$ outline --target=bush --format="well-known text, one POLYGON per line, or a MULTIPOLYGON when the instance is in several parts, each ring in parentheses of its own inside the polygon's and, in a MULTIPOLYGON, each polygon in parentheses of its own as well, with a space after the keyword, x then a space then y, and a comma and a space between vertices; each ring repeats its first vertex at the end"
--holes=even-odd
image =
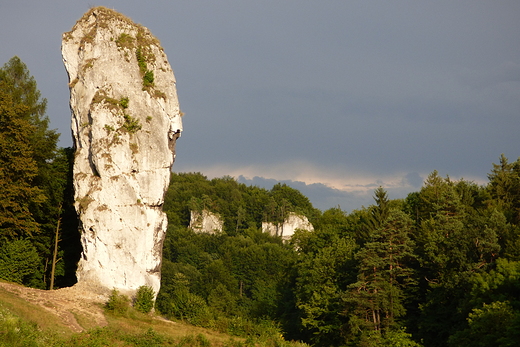
POLYGON ((139 119, 133 117, 127 114, 123 115, 125 121, 122 127, 128 131, 128 132, 133 134, 142 129, 142 127, 140 124, 139 119))
POLYGON ((38 266, 40 259, 36 249, 29 240, 15 240, 0 245, 0 279, 21 284, 27 284, 29 278, 38 272, 38 266))
POLYGON ((123 315, 127 313, 129 308, 130 301, 128 297, 119 293, 116 289, 114 289, 111 294, 105 306, 106 309, 113 312, 117 314, 123 315))
POLYGON ((144 75, 143 78, 143 83, 145 87, 148 87, 153 85, 154 80, 154 76, 153 71, 149 70, 147 70, 144 75))
POLYGON ((210 342, 204 335, 200 334, 199 334, 195 336, 191 335, 188 335, 181 338, 181 339, 177 345, 179 347, 211 347, 211 343, 210 342))
POLYGON ((120 99, 119 104, 123 109, 124 109, 128 108, 129 100, 129 98, 128 97, 124 97, 120 99))
POLYGON ((155 292, 151 287, 147 286, 142 286, 138 288, 134 302, 134 308, 138 311, 144 313, 148 313, 152 310, 154 306, 155 292))
POLYGON ((36 346, 40 346, 39 341, 43 343, 49 342, 51 341, 45 341, 42 334, 38 330, 36 323, 30 323, 23 320, 0 305, 0 347, 36 346))
POLYGON ((139 334, 135 335, 135 334, 123 336, 122 340, 131 344, 136 347, 158 347, 171 344, 167 342, 169 342, 166 337, 156 332, 150 327, 146 332, 139 334))

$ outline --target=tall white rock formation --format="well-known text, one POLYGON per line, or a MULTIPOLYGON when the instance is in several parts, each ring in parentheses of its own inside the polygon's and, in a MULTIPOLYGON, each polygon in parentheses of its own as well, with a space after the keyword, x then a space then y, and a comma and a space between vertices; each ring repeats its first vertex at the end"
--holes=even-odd
POLYGON ((123 15, 103 7, 96 7, 87 12, 75 25, 71 31, 64 34, 62 42, 62 56, 69 78, 72 131, 75 149, 74 172, 75 205, 80 221, 83 252, 77 269, 78 285, 105 291, 114 288, 131 295, 139 286, 147 285, 159 292, 162 246, 167 225, 166 215, 162 211, 164 195, 169 184, 170 172, 175 156, 175 143, 182 130, 181 114, 177 97, 175 78, 166 56, 157 39, 144 27, 136 24, 123 15))

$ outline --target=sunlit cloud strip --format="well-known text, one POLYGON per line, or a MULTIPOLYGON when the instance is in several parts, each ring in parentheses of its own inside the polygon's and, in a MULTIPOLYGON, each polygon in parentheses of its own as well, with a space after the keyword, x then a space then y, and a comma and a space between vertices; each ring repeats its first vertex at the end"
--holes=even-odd
MULTIPOLYGON (((326 185, 328 187, 351 193, 364 193, 371 191, 380 186, 386 189, 407 189, 414 191, 421 187, 424 179, 431 173, 427 172, 421 173, 397 172, 391 175, 378 175, 368 172, 354 171, 344 167, 328 168, 321 168, 307 162, 301 161, 293 161, 289 162, 269 165, 251 165, 221 164, 209 166, 198 166, 182 167, 182 172, 200 172, 211 178, 217 177, 228 176, 236 178, 240 176, 250 179, 256 177, 260 177, 282 181, 287 180, 303 182, 308 185, 317 183, 326 185)), ((477 178, 464 177, 464 180, 473 181, 478 184, 486 184, 477 178)), ((174 166, 174 171, 180 170, 174 166)), ((451 178, 457 180, 461 178, 451 178)), ((444 173, 438 173, 442 176, 444 173)))
MULTIPOLYGON (((293 162, 282 163, 271 165, 250 165, 246 166, 221 164, 210 166, 198 166, 182 167, 182 171, 195 172, 200 172, 211 178, 225 176, 227 175, 236 178, 240 176, 250 179, 257 176, 281 181, 285 180, 298 181, 303 182, 308 185, 318 183, 323 184, 331 188, 353 193, 358 192, 362 193, 373 190, 379 186, 386 188, 402 188, 409 187, 411 190, 415 188, 406 177, 408 173, 398 173, 394 175, 384 177, 375 175, 371 173, 355 172, 350 171, 344 168, 324 169, 303 161, 291 161, 293 162)), ((174 166, 174 172, 180 169, 174 166)))

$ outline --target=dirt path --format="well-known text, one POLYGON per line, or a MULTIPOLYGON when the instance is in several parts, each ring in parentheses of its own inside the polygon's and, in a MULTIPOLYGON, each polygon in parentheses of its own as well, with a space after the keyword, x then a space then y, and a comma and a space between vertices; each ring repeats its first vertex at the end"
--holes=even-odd
POLYGON ((37 305, 60 318, 62 322, 74 332, 81 332, 93 326, 106 326, 107 322, 103 313, 102 303, 106 302, 106 297, 76 287, 64 288, 52 291, 29 288, 14 284, 0 282, 0 288, 5 290, 29 302, 37 305), (80 324, 82 320, 84 324, 80 324))

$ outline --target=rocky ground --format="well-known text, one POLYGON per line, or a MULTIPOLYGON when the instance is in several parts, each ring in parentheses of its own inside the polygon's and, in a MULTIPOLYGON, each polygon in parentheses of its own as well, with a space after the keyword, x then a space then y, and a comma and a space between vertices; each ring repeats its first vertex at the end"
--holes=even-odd
POLYGON ((49 291, 25 287, 14 284, 0 282, 0 290, 3 289, 31 303, 39 306, 49 312, 55 315, 68 327, 75 332, 80 332, 86 329, 78 322, 79 317, 84 320, 89 322, 88 326, 106 326, 107 322, 103 313, 103 305, 107 300, 106 296, 94 293, 76 286, 49 291))

